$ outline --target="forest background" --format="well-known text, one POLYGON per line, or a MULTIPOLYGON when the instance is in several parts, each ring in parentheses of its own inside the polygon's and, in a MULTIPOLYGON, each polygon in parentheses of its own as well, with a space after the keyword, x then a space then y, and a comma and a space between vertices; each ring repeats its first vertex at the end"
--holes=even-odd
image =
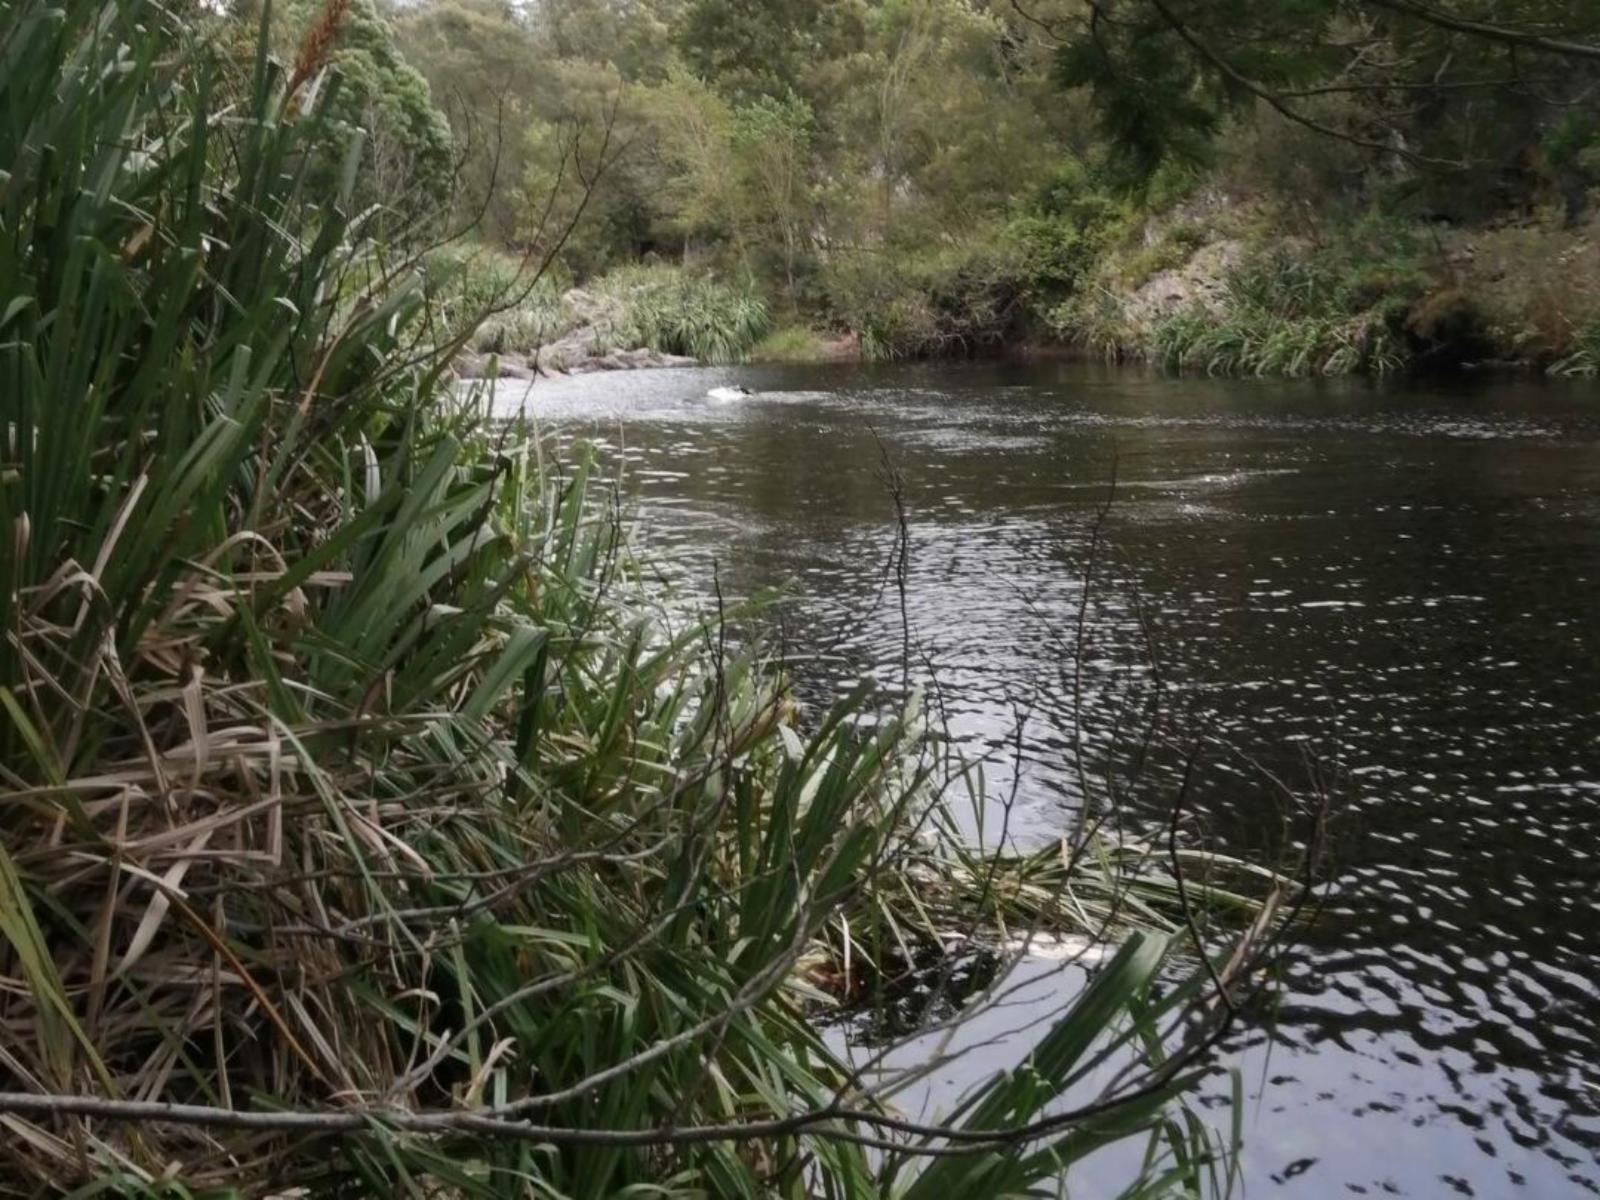
MULTIPOLYGON (((800 0, 782 5, 752 0, 430 0, 368 12, 345 31, 341 53, 357 81, 346 103, 365 108, 376 184, 385 194, 450 195, 456 218, 476 236, 467 300, 507 295, 519 264, 555 255, 557 271, 475 335, 514 374, 531 352, 581 327, 588 338, 711 359, 928 356, 1026 350, 1138 358, 1209 372, 1305 375, 1514 363, 1590 375, 1600 361, 1600 277, 1593 190, 1600 181, 1600 58, 1592 50, 1600 13, 1577 0, 1479 0, 1436 11, 1398 0, 1191 3, 1180 0, 800 0)), ((277 20, 284 47, 293 47, 316 8, 304 3, 277 20)))

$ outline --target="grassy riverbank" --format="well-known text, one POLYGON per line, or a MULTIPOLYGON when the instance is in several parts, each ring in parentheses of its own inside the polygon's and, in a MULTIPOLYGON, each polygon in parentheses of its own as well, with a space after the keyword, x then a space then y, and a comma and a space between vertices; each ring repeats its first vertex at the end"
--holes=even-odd
MULTIPOLYGON (((1593 377, 1600 364, 1600 217, 1571 228, 1554 212, 1489 228, 1442 229, 1369 214, 1330 220, 1304 235, 1284 235, 1283 215, 1214 198, 1155 217, 1111 208, 1102 227, 1086 238, 1076 225, 1031 221, 955 250, 903 250, 891 272, 877 262, 827 275, 828 289, 773 330, 770 313, 782 309, 783 298, 686 267, 621 267, 566 295, 546 286, 478 327, 474 347, 526 360, 552 344, 558 365, 573 356, 565 341, 600 309, 611 314, 593 352, 641 347, 711 362, 802 362, 1057 353, 1143 362, 1179 373, 1286 376, 1387 375, 1487 366, 1593 377)), ((467 290, 476 299, 494 285, 515 290, 515 260, 467 290)))
MULTIPOLYGON (((0 1192, 160 1196, 306 1194, 935 1196, 1023 1190, 1121 1138, 1150 1139, 1140 1181, 1206 1188, 1227 1180, 1217 1136, 1180 1107, 1232 1011, 1214 992, 1243 996, 1287 894, 1272 877, 1168 846, 1081 838, 1024 858, 991 856, 954 836, 952 808, 974 784, 917 702, 862 695, 803 720, 759 645, 737 641, 722 611, 687 619, 644 582, 608 489, 586 461, 553 462, 525 430, 485 425, 445 382, 449 358, 476 333, 472 319, 440 312, 430 215, 363 204, 362 140, 341 119, 329 51, 349 10, 328 3, 287 65, 143 3, 5 1, 0 193, 0 427, 9 431, 0 468, 0 802, 0 1192), (1014 1071, 998 1073, 966 1107, 918 1124, 828 1049, 809 1013, 894 983, 931 954, 936 988, 951 946, 1002 945, 1034 931, 1110 933, 1121 947, 1014 1071), (1259 911, 1240 949, 1203 970, 1193 952, 1234 942, 1259 911), (1106 1091, 1095 1072, 1109 1059, 1130 1065, 1106 1091), (1093 1100, 1068 1111, 1053 1103, 1072 1088, 1093 1100)), ((670 291, 661 337, 681 338, 682 295, 670 291)))
MULTIPOLYGON (((554 0, 533 12, 472 0, 432 0, 395 9, 391 39, 432 82, 466 151, 454 207, 485 245, 551 254, 585 292, 626 271, 681 272, 684 303, 709 315, 709 339, 649 323, 637 335, 702 357, 807 360, 851 354, 870 359, 998 354, 1029 346, 1139 360, 1187 372, 1307 375, 1419 372, 1490 363, 1563 373, 1594 373, 1600 326, 1595 217, 1600 160, 1595 13, 1516 0, 1489 0, 1469 27, 1424 5, 1385 5, 1357 20, 1334 0, 1229 6, 1130 0, 1103 26, 1097 10, 1064 0, 1014 6, 971 0, 866 0, 859 4, 744 5, 740 0, 639 0, 626 21, 605 0, 554 0), (711 288, 753 293, 785 335, 766 346, 733 302, 704 303, 711 288), (1540 65, 1502 63, 1506 46, 1522 46, 1540 65)), ((376 89, 375 102, 413 98, 414 90, 376 89)))

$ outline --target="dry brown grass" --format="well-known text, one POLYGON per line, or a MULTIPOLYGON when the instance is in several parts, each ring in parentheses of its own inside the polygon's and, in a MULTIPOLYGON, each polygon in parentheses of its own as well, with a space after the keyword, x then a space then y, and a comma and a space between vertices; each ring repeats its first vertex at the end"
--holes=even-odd
POLYGON ((1572 352, 1579 334, 1600 317, 1600 213, 1594 214, 1580 228, 1567 228, 1559 215, 1550 211, 1536 221, 1456 234, 1446 243, 1458 293, 1467 298, 1483 320, 1491 340, 1508 356, 1546 364, 1572 352))

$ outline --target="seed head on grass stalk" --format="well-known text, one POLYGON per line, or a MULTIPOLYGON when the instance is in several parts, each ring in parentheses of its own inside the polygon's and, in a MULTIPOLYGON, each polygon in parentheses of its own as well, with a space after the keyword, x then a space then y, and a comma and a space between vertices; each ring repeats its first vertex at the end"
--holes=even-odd
POLYGON ((297 52, 292 73, 285 90, 288 97, 295 97, 302 86, 330 62, 334 46, 347 21, 352 0, 326 0, 318 17, 306 30, 297 52))

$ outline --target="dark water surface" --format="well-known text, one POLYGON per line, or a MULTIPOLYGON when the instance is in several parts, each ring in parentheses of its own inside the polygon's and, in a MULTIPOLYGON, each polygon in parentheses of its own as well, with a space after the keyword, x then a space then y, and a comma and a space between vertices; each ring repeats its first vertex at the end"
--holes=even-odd
MULTIPOLYGON (((1257 1031, 1233 1048, 1246 1079, 1247 1195, 1554 1196, 1600 1194, 1600 612, 1600 388, 1499 380, 1408 391, 1300 383, 1182 381, 1079 367, 942 367, 685 370, 585 377, 510 396, 557 434, 600 442, 637 505, 653 550, 690 591, 708 591, 714 566, 728 595, 789 583, 783 630, 813 696, 864 673, 897 682, 903 635, 897 597, 882 581, 898 526, 881 477, 884 453, 904 477, 911 535, 906 601, 914 638, 939 678, 959 733, 998 744, 1027 712, 1016 830, 1036 839, 1067 829, 1075 812, 1073 636, 1095 516, 1115 475, 1082 663, 1084 754, 1097 762, 1128 753, 1108 714, 1157 667, 1187 728, 1211 734, 1194 801, 1218 847, 1255 858, 1282 851, 1285 804, 1250 762, 1303 789, 1309 760, 1338 779, 1329 907, 1294 961, 1272 1039, 1257 1031), (719 404, 706 391, 732 383, 757 394, 719 404)), ((1156 762, 1139 800, 1153 821, 1170 792, 1156 762)))

